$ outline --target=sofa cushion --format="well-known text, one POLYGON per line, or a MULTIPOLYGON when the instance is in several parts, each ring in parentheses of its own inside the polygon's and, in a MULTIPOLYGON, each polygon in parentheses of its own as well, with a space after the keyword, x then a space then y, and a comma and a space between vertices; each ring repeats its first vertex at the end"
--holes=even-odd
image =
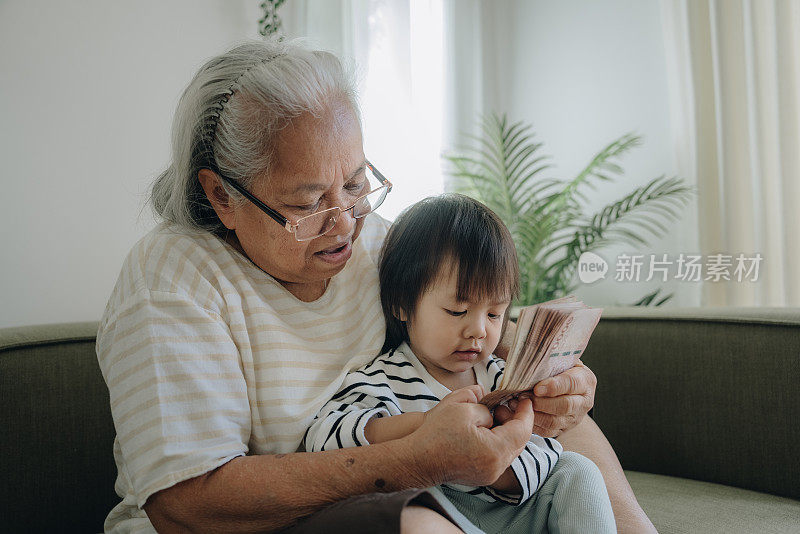
POLYGON ((786 534, 800 532, 800 502, 794 500, 727 486, 675 477, 630 471, 626 471, 626 475, 642 507, 654 524, 660 534, 730 533, 734 532, 768 534, 786 534))
POLYGON ((606 309, 582 358, 598 377, 593 417, 613 445, 624 469, 674 476, 733 486, 796 499, 800 498, 800 465, 797 454, 800 441, 800 409, 798 381, 800 374, 800 308, 754 309, 737 308, 663 309, 606 309))

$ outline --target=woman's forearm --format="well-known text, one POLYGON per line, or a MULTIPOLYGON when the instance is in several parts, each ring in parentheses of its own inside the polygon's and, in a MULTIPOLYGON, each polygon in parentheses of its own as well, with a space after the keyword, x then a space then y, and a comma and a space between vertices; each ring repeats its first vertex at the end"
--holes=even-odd
POLYGON ((405 441, 394 441, 389 443, 321 452, 247 456, 237 458, 209 473, 180 483, 150 496, 144 508, 158 532, 183 532, 189 530, 207 532, 267 532, 283 528, 329 504, 353 495, 375 492, 385 492, 435 485, 443 481, 425 479, 419 466, 419 460, 405 441))
POLYGON ((418 429, 424 419, 424 413, 420 412, 408 412, 392 416, 384 417, 374 417, 369 420, 365 426, 364 430, 364 434, 367 440, 370 444, 383 443, 391 440, 403 438, 418 429))
MULTIPOLYGON (((380 443, 404 437, 415 431, 424 421, 424 412, 407 412, 402 414, 389 417, 373 417, 365 426, 364 435, 371 444, 380 443)), ((512 468, 508 467, 500 477, 489 487, 508 493, 521 493, 521 486, 512 468)))
POLYGON ((615 516, 618 532, 622 534, 629 533, 655 533, 656 531, 649 519, 639 505, 631 487, 626 478, 620 463, 612 447, 600 429, 591 418, 585 417, 579 424, 558 436, 558 441, 563 445, 564 449, 582 454, 592 460, 598 467, 603 475, 615 516))
POLYGON ((477 486, 487 485, 497 480, 529 439, 534 420, 530 399, 522 399, 512 418, 501 425, 492 426, 492 416, 485 407, 470 399, 465 388, 458 394, 466 398, 440 404, 425 414, 423 424, 409 436, 373 445, 320 452, 238 457, 208 473, 180 483, 152 495, 143 506, 158 532, 269 532, 285 527, 331 503, 356 495, 379 491, 388 492, 412 488, 423 488, 451 482, 477 486))

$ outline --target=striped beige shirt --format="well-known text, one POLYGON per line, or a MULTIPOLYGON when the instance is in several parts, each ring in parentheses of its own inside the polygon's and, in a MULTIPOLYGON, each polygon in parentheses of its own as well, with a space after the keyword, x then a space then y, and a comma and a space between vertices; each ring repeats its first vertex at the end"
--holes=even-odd
POLYGON ((379 353, 386 332, 380 304, 377 271, 378 254, 389 223, 374 213, 367 218, 346 267, 332 279, 324 295, 314 302, 302 302, 225 242, 207 233, 190 234, 162 224, 137 243, 127 257, 100 324, 97 341, 99 363, 110 392, 111 409, 117 433, 113 448, 119 475, 114 489, 124 500, 109 513, 104 529, 116 532, 154 532, 142 507, 151 494, 209 471, 240 455, 295 452, 300 444, 305 431, 323 404, 336 393, 347 372, 364 365, 379 353))

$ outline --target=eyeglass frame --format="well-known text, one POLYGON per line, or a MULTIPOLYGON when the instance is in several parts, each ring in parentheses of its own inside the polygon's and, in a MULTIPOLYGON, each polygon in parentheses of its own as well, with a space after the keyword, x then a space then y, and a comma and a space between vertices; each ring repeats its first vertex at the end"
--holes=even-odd
MULTIPOLYGON (((293 224, 290 220, 260 200, 236 181, 221 173, 218 168, 212 168, 209 166, 201 167, 213 172, 228 183, 249 200, 257 207, 274 220, 283 226, 285 230, 293 234, 299 243, 301 240, 297 238, 297 229, 303 220, 316 216, 327 211, 339 210, 337 217, 338 223, 338 216, 353 209, 360 200, 373 193, 381 189, 386 188, 386 194, 390 193, 393 184, 367 160, 364 160, 365 165, 373 172, 382 185, 358 197, 350 207, 344 209, 337 206, 325 209, 302 217, 293 224)), ((302 241, 309 241, 326 234, 327 232, 314 237, 302 241)), ((364 215, 365 216, 375 210, 374 209, 364 215)))

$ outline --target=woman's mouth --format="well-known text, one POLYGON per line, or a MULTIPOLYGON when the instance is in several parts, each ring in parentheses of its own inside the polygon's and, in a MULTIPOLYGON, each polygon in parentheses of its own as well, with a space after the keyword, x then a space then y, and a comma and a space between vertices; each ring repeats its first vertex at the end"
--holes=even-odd
POLYGON ((352 248, 349 241, 337 247, 332 247, 315 253, 320 259, 328 263, 335 264, 339 264, 347 261, 350 257, 352 253, 352 248))

